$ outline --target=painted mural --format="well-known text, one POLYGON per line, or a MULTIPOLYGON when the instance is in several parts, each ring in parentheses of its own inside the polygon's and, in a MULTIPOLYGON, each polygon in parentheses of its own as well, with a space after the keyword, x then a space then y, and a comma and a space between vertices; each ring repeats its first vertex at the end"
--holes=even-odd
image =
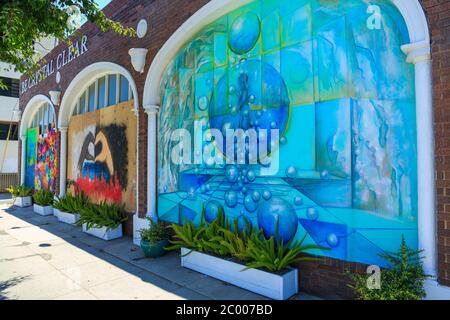
MULTIPOLYGON (((390 1, 370 1, 380 9, 378 24, 368 23, 374 17, 367 13, 369 1, 357 0, 336 1, 314 0, 260 0, 248 4, 207 26, 182 48, 167 68, 161 82, 161 104, 158 153, 158 216, 163 220, 178 223, 188 220, 199 222, 202 211, 209 222, 223 209, 227 218, 250 222, 263 230, 266 236, 274 235, 279 220, 279 235, 284 242, 308 234, 307 242, 329 248, 323 255, 349 261, 384 265, 378 254, 384 251, 396 251, 404 234, 409 246, 417 249, 417 180, 414 70, 399 47, 409 42, 407 30, 401 16, 390 1), (203 137, 215 129, 223 133, 228 129, 254 129, 259 136, 278 128, 279 139, 266 149, 280 159, 276 170, 268 170, 267 163, 259 159, 256 164, 224 164, 213 161, 172 163, 173 148, 180 143, 173 140, 173 131, 185 128, 195 139, 182 142, 190 147, 196 144, 195 126, 200 122, 203 137)), ((217 155, 225 153, 228 145, 200 137, 200 155, 212 147, 217 155)), ((242 151, 246 160, 251 156, 247 147, 242 151)), ((199 156, 196 150, 191 157, 199 156)))
POLYGON ((75 190, 84 192, 94 202, 98 203, 104 201, 111 203, 124 204, 127 211, 131 212, 135 210, 136 158, 136 117, 133 112, 133 105, 131 101, 122 104, 83 114, 72 117, 69 124, 68 165, 68 179, 73 181, 75 190))
POLYGON ((26 177, 26 185, 37 190, 42 189, 54 191, 56 187, 57 171, 58 162, 57 141, 58 134, 54 128, 50 129, 45 135, 38 135, 39 129, 37 128, 31 128, 27 130, 26 177))

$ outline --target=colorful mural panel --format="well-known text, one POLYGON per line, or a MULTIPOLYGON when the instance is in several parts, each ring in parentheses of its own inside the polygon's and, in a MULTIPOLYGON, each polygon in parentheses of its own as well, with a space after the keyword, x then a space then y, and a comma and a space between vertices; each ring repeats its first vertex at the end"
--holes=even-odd
POLYGON ((27 144, 26 149, 26 168, 25 183, 27 187, 34 188, 35 186, 35 178, 36 166, 37 154, 37 150, 38 128, 30 128, 27 130, 26 141, 27 144))
MULTIPOLYGON (((207 26, 183 47, 167 68, 161 82, 161 104, 158 153, 158 216, 165 221, 182 223, 187 219, 198 223, 203 210, 207 221, 211 221, 222 207, 227 218, 251 222, 269 236, 274 234, 277 220, 280 224, 280 237, 286 241, 308 234, 307 241, 331 249, 320 254, 344 260, 383 265, 378 253, 397 250, 403 234, 411 247, 417 248, 417 180, 414 81, 414 70, 400 49, 401 45, 409 42, 407 30, 401 16, 390 1, 376 1, 381 11, 381 29, 368 29, 367 1, 359 0, 337 1, 306 0, 259 0, 242 7, 207 26), (195 132, 196 122, 201 122, 203 133, 210 134, 212 129, 223 133, 228 129, 256 130, 258 137, 274 128, 280 130, 279 147, 267 150, 279 157, 279 169, 271 173, 260 160, 257 164, 228 164, 188 161, 179 164, 172 161, 173 149, 180 143, 172 137, 176 130, 185 129, 194 139, 182 143, 193 147, 198 141, 195 132)), ((200 157, 210 147, 218 154, 225 153, 227 145, 200 138, 200 157)), ((251 154, 245 149, 244 157, 251 154)))
POLYGON ((135 210, 136 158, 136 118, 133 112, 133 103, 127 102, 122 104, 83 114, 72 117, 69 124, 68 165, 68 179, 74 181, 74 188, 78 191, 83 191, 94 202, 98 203, 104 201, 111 203, 124 204, 127 211, 131 212, 135 210))

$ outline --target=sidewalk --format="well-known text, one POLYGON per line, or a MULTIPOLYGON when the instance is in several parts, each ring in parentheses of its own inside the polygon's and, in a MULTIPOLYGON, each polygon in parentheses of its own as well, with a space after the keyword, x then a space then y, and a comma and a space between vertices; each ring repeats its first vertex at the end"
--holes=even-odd
MULTIPOLYGON (((33 213, 32 207, 23 209, 0 204, 0 300, 5 299, 193 299, 258 300, 266 298, 201 274, 181 267, 178 253, 172 252, 158 259, 145 258, 139 247, 133 245, 131 238, 124 238, 106 242, 81 232, 80 228, 58 222, 54 216, 43 217, 33 213)), ((304 294, 299 294, 292 299, 308 300, 317 298, 304 294)))

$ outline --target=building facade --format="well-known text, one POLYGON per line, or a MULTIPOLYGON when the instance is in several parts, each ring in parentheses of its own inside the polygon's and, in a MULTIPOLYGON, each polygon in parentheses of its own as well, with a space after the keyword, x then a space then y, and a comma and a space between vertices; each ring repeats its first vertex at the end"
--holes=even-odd
POLYGON ((340 2, 308 0, 174 1, 139 1, 115 0, 103 10, 108 16, 138 30, 137 38, 125 38, 109 32, 103 33, 91 24, 85 24, 70 46, 61 43, 45 57, 46 63, 37 74, 20 79, 20 106, 23 112, 20 126, 21 152, 21 182, 32 187, 50 189, 61 195, 81 189, 93 200, 123 203, 129 216, 125 231, 138 242, 138 230, 145 226, 147 216, 173 223, 214 219, 220 211, 243 226, 249 223, 262 229, 266 235, 274 235, 278 218, 279 234, 285 242, 307 235, 306 242, 330 249, 319 252, 323 262, 300 265, 300 287, 306 291, 327 296, 351 297, 346 270, 364 273, 368 265, 384 266, 378 254, 397 249, 403 236, 410 247, 424 250, 424 268, 434 279, 427 282, 428 298, 450 297, 450 243, 447 186, 448 171, 445 109, 449 42, 444 12, 450 12, 447 1, 379 0, 369 4, 361 0, 340 2), (241 129, 246 135, 242 149, 227 141, 228 133, 241 129))

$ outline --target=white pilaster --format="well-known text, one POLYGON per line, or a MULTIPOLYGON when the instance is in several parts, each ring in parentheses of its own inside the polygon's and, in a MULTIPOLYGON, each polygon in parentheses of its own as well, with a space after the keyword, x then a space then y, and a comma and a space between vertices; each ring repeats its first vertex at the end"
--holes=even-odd
POLYGON ((60 197, 64 196, 66 192, 67 178, 67 134, 68 128, 66 127, 60 127, 59 130, 61 135, 60 136, 60 190, 59 195, 60 197))
POLYGON ((435 198, 435 182, 434 149, 433 112, 432 99, 431 52, 429 43, 423 42, 415 43, 402 46, 402 50, 407 56, 407 62, 415 64, 416 118, 417 143, 418 189, 418 222, 419 248, 424 250, 423 254, 425 258, 424 263, 424 269, 426 273, 434 277, 437 273, 436 268, 437 257, 436 246, 436 221, 435 198))
POLYGON ((157 140, 157 117, 159 110, 159 106, 155 105, 147 105, 143 107, 148 116, 148 139, 147 162, 147 216, 153 219, 157 220, 156 205, 156 192, 157 188, 156 183, 156 174, 157 168, 156 164, 157 154, 156 155, 157 149, 156 150, 157 140))
POLYGON ((26 172, 26 148, 27 140, 26 135, 22 135, 21 138, 21 168, 20 172, 21 172, 20 180, 20 184, 23 185, 25 184, 26 172))

